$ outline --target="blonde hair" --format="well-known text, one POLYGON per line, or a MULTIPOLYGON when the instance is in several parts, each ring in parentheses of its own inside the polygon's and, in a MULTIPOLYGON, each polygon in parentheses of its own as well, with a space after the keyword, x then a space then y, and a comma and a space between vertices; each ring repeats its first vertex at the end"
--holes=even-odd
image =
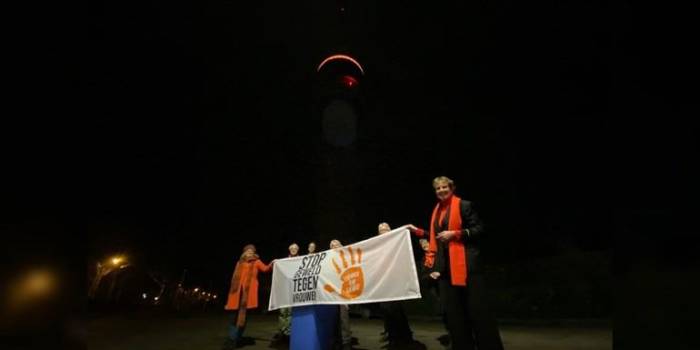
POLYGON ((445 176, 439 176, 435 178, 434 177, 432 184, 434 189, 435 188, 436 188, 438 183, 442 182, 446 182, 450 188, 450 189, 454 190, 455 189, 455 185, 453 180, 445 176))
POLYGON ((297 247, 295 248, 299 249, 299 247, 296 243, 292 243, 288 248, 289 249, 293 248, 291 247, 297 247))
POLYGON ((342 248, 342 245, 340 241, 336 239, 335 239, 331 241, 329 245, 330 248, 333 248, 333 243, 336 242, 337 242, 338 246, 341 246, 342 248))

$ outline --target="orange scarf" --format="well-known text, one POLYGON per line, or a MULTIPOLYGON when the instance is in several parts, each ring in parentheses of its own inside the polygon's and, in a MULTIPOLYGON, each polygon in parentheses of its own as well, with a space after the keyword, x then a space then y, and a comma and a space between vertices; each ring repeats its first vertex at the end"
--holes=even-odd
MULTIPOLYGON (((445 202, 449 201, 449 213, 448 230, 453 231, 458 231, 456 238, 448 242, 451 284, 457 286, 466 286, 467 276, 467 252, 464 245, 460 240, 462 228, 462 221, 460 209, 460 205, 461 199, 454 194, 445 202)), ((437 247, 435 227, 437 220, 441 220, 438 215, 441 203, 437 203, 433 211, 430 223, 430 233, 429 250, 434 255, 437 251, 437 247)))

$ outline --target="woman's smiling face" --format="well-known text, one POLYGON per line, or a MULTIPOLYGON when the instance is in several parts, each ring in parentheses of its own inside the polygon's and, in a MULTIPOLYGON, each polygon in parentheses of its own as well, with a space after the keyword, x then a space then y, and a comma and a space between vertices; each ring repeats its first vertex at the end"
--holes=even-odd
POLYGON ((452 188, 447 181, 440 181, 435 184, 434 190, 435 189, 436 197, 441 201, 442 201, 448 198, 453 194, 453 190, 452 188))

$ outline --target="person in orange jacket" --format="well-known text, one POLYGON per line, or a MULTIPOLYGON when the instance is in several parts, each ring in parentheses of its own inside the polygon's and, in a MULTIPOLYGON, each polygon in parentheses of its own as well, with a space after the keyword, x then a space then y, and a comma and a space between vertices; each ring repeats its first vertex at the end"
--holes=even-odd
POLYGON ((243 248, 243 253, 236 265, 232 278, 227 302, 225 306, 225 310, 232 310, 231 317, 228 329, 228 335, 223 347, 224 350, 228 350, 235 349, 241 338, 246 325, 246 313, 248 309, 255 309, 258 305, 258 272, 269 272, 275 260, 266 265, 262 262, 256 252, 255 245, 249 244, 243 248))

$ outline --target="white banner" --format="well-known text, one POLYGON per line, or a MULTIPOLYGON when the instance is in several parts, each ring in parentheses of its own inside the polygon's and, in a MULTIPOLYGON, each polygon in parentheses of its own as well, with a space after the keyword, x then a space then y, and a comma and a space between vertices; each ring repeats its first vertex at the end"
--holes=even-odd
POLYGON ((269 311, 285 307, 319 304, 357 304, 399 300, 421 298, 418 279, 409 232, 404 226, 390 232, 339 248, 303 256, 276 260, 273 268, 272 285, 269 306, 269 311))

